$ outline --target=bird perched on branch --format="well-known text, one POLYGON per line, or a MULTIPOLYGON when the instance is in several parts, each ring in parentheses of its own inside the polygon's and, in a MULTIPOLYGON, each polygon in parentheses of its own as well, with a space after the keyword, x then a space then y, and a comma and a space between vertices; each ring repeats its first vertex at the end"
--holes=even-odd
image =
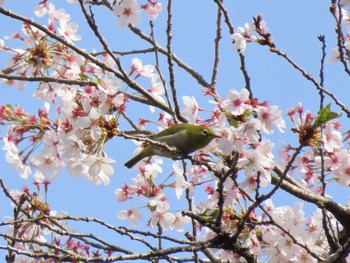
POLYGON ((152 140, 158 142, 164 143, 168 146, 177 148, 175 150, 171 150, 166 146, 149 143, 141 152, 125 163, 126 168, 130 168, 143 159, 143 158, 148 157, 155 155, 171 158, 183 157, 195 151, 204 147, 210 143, 214 138, 220 138, 220 136, 216 135, 212 129, 208 127, 202 125, 186 124, 177 124, 149 137, 152 140))

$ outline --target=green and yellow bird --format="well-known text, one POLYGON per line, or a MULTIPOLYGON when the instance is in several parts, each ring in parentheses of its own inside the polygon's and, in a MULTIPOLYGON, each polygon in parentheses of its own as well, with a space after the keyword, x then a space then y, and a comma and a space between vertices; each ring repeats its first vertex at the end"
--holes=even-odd
POLYGON ((220 136, 216 135, 212 129, 208 127, 202 125, 186 124, 177 124, 149 137, 151 140, 165 143, 169 146, 177 149, 176 153, 169 151, 163 147, 158 145, 152 144, 148 144, 141 152, 125 163, 126 168, 130 168, 143 159, 143 158, 148 157, 155 155, 171 158, 183 157, 195 151, 204 147, 210 143, 214 138, 220 138, 220 136))

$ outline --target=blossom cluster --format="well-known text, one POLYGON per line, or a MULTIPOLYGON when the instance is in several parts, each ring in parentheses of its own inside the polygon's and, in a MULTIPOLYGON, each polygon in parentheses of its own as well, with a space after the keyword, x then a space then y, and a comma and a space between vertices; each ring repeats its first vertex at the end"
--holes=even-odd
MULTIPOLYGON (((55 256, 64 255, 68 253, 74 253, 81 256, 88 256, 92 255, 96 257, 103 255, 100 250, 92 250, 90 245, 72 237, 65 238, 64 236, 67 231, 72 231, 65 220, 56 220, 57 218, 61 219, 69 215, 65 212, 52 211, 48 203, 44 201, 39 194, 40 188, 38 183, 38 191, 31 192, 28 187, 24 187, 22 191, 15 190, 11 190, 9 194, 11 195, 13 201, 12 206, 17 212, 15 218, 8 219, 8 226, 5 233, 10 237, 15 237, 23 242, 19 241, 13 243, 13 248, 18 250, 27 251, 43 251, 43 247, 49 246, 55 256)), ((25 256, 16 255, 15 262, 44 262, 41 258, 35 259, 25 256)), ((47 259, 45 262, 52 262, 52 259, 47 259)), ((102 252, 110 256, 108 251, 102 252)))
MULTIPOLYGON (((256 27, 254 22, 250 22, 252 23, 245 23, 243 27, 242 26, 238 26, 236 30, 232 35, 233 44, 233 48, 237 50, 239 53, 244 54, 245 51, 247 46, 247 43, 254 42, 258 42, 262 40, 258 38, 258 37, 256 33, 256 27)), ((259 21, 259 29, 263 31, 263 33, 265 33, 269 30, 264 20, 259 21)))
POLYGON ((137 25, 141 20, 140 16, 141 14, 141 10, 144 9, 147 16, 151 19, 156 19, 162 10, 162 4, 156 1, 149 0, 143 5, 139 5, 136 0, 121 0, 116 3, 113 8, 114 13, 116 14, 118 18, 117 22, 119 26, 124 27, 130 24, 137 25))
MULTIPOLYGON (((107 156, 104 147, 108 140, 118 135, 119 117, 124 114, 129 100, 128 95, 122 88, 123 83, 114 75, 116 64, 112 57, 103 53, 100 58, 96 58, 97 64, 91 61, 92 54, 81 50, 86 56, 69 47, 82 38, 78 34, 78 26, 63 9, 57 9, 54 4, 42 0, 36 7, 34 12, 37 17, 48 17, 46 31, 27 23, 22 23, 22 31, 0 40, 0 51, 9 55, 6 67, 0 70, 2 74, 43 79, 32 94, 45 103, 36 114, 29 113, 19 105, 13 106, 9 104, 0 105, 0 124, 7 127, 7 134, 3 138, 4 145, 2 149, 6 152, 6 160, 15 167, 23 179, 31 178, 40 191, 43 187, 46 193, 50 185, 60 173, 62 166, 66 166, 72 175, 82 175, 96 184, 109 184, 110 176, 114 174, 113 164, 115 160, 107 156), (23 47, 11 48, 11 41, 21 41, 23 47), (50 32, 58 36, 59 40, 47 36, 50 32), (62 81, 51 81, 57 79, 62 81)), ((33 240, 42 244, 49 244, 46 236, 50 234, 48 230, 51 226, 43 227, 34 222, 30 223, 32 217, 53 216, 64 216, 52 211, 47 203, 42 202, 38 194, 27 191, 10 193, 14 200, 27 198, 21 208, 25 213, 9 220, 22 220, 24 223, 19 235, 9 228, 8 233, 24 240, 33 240)), ((147 92, 163 103, 164 88, 153 65, 144 65, 140 59, 133 58, 130 67, 129 78, 138 78, 142 76, 150 82, 147 92)), ((56 247, 65 247, 78 253, 85 248, 69 239, 64 244, 58 235, 53 242, 56 247)), ((149 0, 142 8, 154 18, 161 9, 161 5, 149 0)), ((0 80, 6 85, 15 86, 21 89, 25 89, 25 81, 4 78, 0 80)), ((16 249, 40 251, 39 244, 34 247, 17 242, 16 249)), ((127 6, 130 1, 124 0, 116 5, 127 6)))
MULTIPOLYGON (((7 162, 13 164, 23 178, 28 178, 34 166, 35 170, 35 177, 42 181, 52 181, 58 174, 62 165, 66 165, 72 174, 83 175, 96 184, 108 184, 111 176, 114 172, 112 165, 115 161, 107 156, 104 150, 105 142, 112 138, 118 124, 118 118, 125 110, 128 99, 127 95, 120 90, 122 82, 114 77, 113 71, 115 66, 115 62, 109 55, 103 55, 99 62, 109 68, 111 72, 105 72, 102 68, 63 44, 49 38, 44 32, 33 26, 24 23, 22 27, 22 33, 18 32, 4 39, 9 43, 13 38, 24 42, 27 48, 11 48, 1 39, 1 50, 6 51, 10 56, 6 68, 1 71, 5 74, 12 74, 24 76, 47 76, 53 79, 57 78, 72 80, 72 84, 50 83, 43 80, 34 92, 34 96, 45 101, 45 106, 38 111, 38 116, 28 113, 19 106, 14 108, 9 105, 1 105, 1 122, 9 125, 7 135, 4 139, 7 162), (80 81, 90 80, 91 85, 78 86, 74 83, 80 81), (23 150, 19 150, 19 144, 23 145, 29 140, 31 146, 23 150), (55 116, 53 121, 49 117, 53 105, 55 116), (39 151, 36 146, 43 141, 44 147, 39 151)), ((77 35, 78 26, 63 9, 56 9, 54 5, 43 0, 35 9, 35 14, 40 17, 47 15, 48 19, 47 29, 52 32, 61 36, 69 43, 79 41, 81 36, 77 35)), ((141 59, 133 58, 129 76, 143 76, 151 80, 149 93, 163 102, 164 88, 152 65, 142 65, 141 59)), ((2 79, 6 85, 15 85, 22 89, 26 86, 24 81, 2 79)), ((129 1, 123 1, 124 6, 129 1)))
MULTIPOLYGON (((309 111, 305 111, 302 105, 298 104, 297 106, 289 109, 288 114, 295 127, 291 130, 298 134, 300 144, 310 146, 301 154, 297 156, 291 167, 290 174, 297 171, 301 183, 311 189, 314 187, 318 192, 322 191, 321 182, 319 172, 321 168, 325 176, 331 175, 335 181, 342 185, 350 185, 348 165, 350 153, 350 148, 343 143, 349 138, 343 138, 342 131, 342 124, 337 120, 330 120, 323 125, 322 134, 320 128, 314 126, 316 116, 309 111)), ((279 150, 279 164, 283 169, 287 165, 295 148, 287 144, 279 150)))
MULTIPOLYGON (((260 229, 264 246, 266 246, 266 254, 271 258, 271 262, 318 262, 316 258, 311 255, 313 253, 319 255, 326 254, 328 249, 326 241, 322 238, 325 234, 322 226, 322 217, 321 210, 317 209, 310 217, 310 219, 306 219, 302 203, 297 203, 292 206, 275 207, 272 202, 272 200, 267 200, 266 205, 271 218, 277 224, 263 225, 260 229)), ((330 228, 336 229, 336 221, 331 217, 330 228)))
MULTIPOLYGON (((270 38, 269 29, 266 25, 266 21, 262 20, 262 18, 258 16, 258 20, 254 21, 250 23, 246 23, 242 26, 238 26, 233 34, 231 35, 233 43, 233 48, 237 50, 239 53, 244 54, 247 47, 247 43, 253 42, 257 42, 261 44, 267 44, 265 40, 259 37, 262 36, 270 38), (257 32, 257 28, 256 23, 258 21, 259 27, 259 32, 257 32)), ((349 29, 350 21, 350 2, 347 0, 339 0, 339 9, 337 4, 336 6, 335 4, 333 12, 339 21, 341 28, 344 32, 338 32, 338 34, 344 34, 342 46, 344 49, 342 52, 339 47, 335 47, 331 49, 332 55, 329 59, 329 62, 333 63, 342 59, 345 61, 349 61, 350 39, 350 27, 349 29)), ((269 43, 269 45, 273 45, 273 43, 269 43)), ((273 41, 272 39, 269 40, 273 41)))

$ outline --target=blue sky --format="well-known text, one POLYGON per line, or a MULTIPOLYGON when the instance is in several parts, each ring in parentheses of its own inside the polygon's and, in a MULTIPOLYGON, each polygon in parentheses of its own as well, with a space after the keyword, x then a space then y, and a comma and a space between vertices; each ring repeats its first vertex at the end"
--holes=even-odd
MULTIPOLYGON (((281 1, 241 0, 239 1, 226 1, 225 5, 230 13, 230 19, 236 27, 252 21, 252 17, 261 13, 266 21, 278 49, 282 49, 295 61, 314 76, 318 76, 321 54, 321 44, 316 37, 322 33, 326 36, 328 56, 335 43, 334 21, 329 11, 329 1, 305 0, 281 1)), ((63 169, 62 173, 50 187, 49 200, 53 210, 66 211, 75 215, 84 215, 98 217, 117 225, 122 224, 128 225, 126 221, 120 222, 116 217, 117 210, 130 205, 117 203, 113 191, 125 181, 130 182, 135 171, 126 169, 123 164, 133 153, 135 146, 131 141, 116 139, 107 146, 106 151, 116 162, 114 175, 109 186, 97 186, 87 181, 83 177, 77 178, 70 175, 63 169)), ((288 108, 302 102, 305 107, 317 113, 319 99, 316 91, 312 84, 306 80, 282 58, 270 53, 266 47, 248 43, 246 54, 247 67, 254 95, 262 101, 267 100, 272 104, 277 104, 285 113, 288 108)), ((173 52, 209 80, 212 68, 213 50, 213 41, 215 34, 216 7, 213 1, 194 0, 190 1, 174 1, 173 14, 173 52)), ((223 32, 221 62, 219 69, 218 89, 221 96, 226 96, 230 88, 241 90, 245 85, 240 69, 238 54, 231 48, 231 40, 226 26, 223 22, 223 32)), ((96 21, 113 50, 125 50, 149 46, 142 43, 126 29, 119 29, 112 15, 96 10, 96 21)), ((0 104, 7 103, 19 104, 29 111, 36 112, 36 108, 44 106, 42 102, 31 96, 35 84, 31 84, 22 92, 13 87, 1 86, 0 104)), ((349 94, 346 90, 349 82, 345 77, 340 64, 325 64, 326 86, 346 103, 349 103, 349 94)), ((77 6, 67 4, 61 0, 52 2, 58 7, 63 7, 80 26, 79 34, 84 38, 76 44, 90 50, 100 50, 100 46, 83 21, 77 6)), ((202 107, 213 107, 202 95, 202 87, 182 70, 176 68, 176 84, 180 95, 196 96, 202 107)), ((19 178, 15 170, 5 163, 4 152, 0 157, 1 177, 10 188, 19 188, 23 185, 31 185, 31 180, 26 181, 19 178)), ((5 7, 27 16, 34 17, 32 12, 35 1, 7 0, 5 7)), ((155 23, 156 40, 165 46, 165 2, 163 2, 163 12, 155 23)), ((0 28, 0 38, 20 30, 20 25, 0 15, 0 24, 5 25, 0 28)), ((288 126, 284 135, 277 131, 271 137, 277 147, 282 140, 297 144, 296 136, 290 134, 290 126, 288 126)), ((287 196, 276 202, 280 205, 295 202, 287 196)), ((149 33, 147 18, 143 15, 141 28, 149 33)), ((154 64, 153 56, 140 56, 146 64, 154 64)), ((1 218, 11 212, 11 207, 1 209, 1 218)), ((128 66, 134 56, 121 58, 128 66)), ((0 52, 0 63, 3 67, 6 56, 0 52)), ((167 67, 164 59, 161 59, 163 70, 165 74, 167 67)), ((341 111, 332 102, 332 110, 339 112, 341 111)), ((148 117, 157 120, 157 115, 148 113, 148 117)), ((4 128, 0 128, 0 137, 5 134, 4 128)), ((139 116, 136 112, 130 115, 139 116)), ((0 194, 0 201, 4 197, 0 194)))

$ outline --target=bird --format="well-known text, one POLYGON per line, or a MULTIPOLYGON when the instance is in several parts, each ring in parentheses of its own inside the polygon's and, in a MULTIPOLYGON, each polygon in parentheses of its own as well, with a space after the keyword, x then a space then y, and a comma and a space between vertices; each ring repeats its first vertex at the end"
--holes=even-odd
POLYGON ((177 151, 169 151, 164 147, 151 143, 145 146, 143 150, 124 164, 127 168, 131 168, 145 157, 149 157, 155 155, 171 158, 183 157, 195 151, 204 147, 210 143, 214 138, 220 138, 212 129, 206 126, 202 125, 189 124, 185 123, 176 124, 154 135, 149 137, 151 140, 164 143, 171 147, 175 147, 177 151))

